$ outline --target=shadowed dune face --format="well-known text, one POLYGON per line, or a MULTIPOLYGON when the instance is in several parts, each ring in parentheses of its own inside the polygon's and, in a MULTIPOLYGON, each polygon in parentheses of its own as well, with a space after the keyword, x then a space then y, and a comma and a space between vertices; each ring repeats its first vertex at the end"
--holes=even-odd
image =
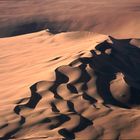
POLYGON ((140 1, 138 0, 115 0, 117 1, 111 0, 104 0, 100 1, 92 0, 70 0, 72 1, 66 0, 58 0, 60 1, 52 0, 42 0, 44 1, 32 0, 28 1, 28 0, 21 1, 17 0, 4 0, 0 2, 0 37, 12 36, 21 34, 25 34, 31 32, 33 32, 48 28, 52 33, 56 33, 68 31, 93 31, 98 32, 104 34, 111 35, 115 36, 119 38, 126 38, 130 37, 139 38, 140 35, 138 31, 140 27, 138 23, 140 22, 139 15, 140 17, 140 9, 139 11, 140 1))
POLYGON ((138 41, 131 44, 131 40, 117 40, 113 38, 97 34, 87 32, 65 33, 54 35, 42 30, 41 32, 10 38, 0 39, 1 44, 0 79, 0 85, 2 85, 0 89, 1 108, 0 111, 0 138, 3 139, 86 139, 90 140, 97 139, 137 139, 140 137, 139 130, 140 117, 139 104, 139 90, 135 84, 137 72, 137 67, 133 67, 132 71, 131 64, 134 61, 136 65, 138 61, 127 59, 126 60, 127 54, 122 55, 121 46, 118 50, 116 46, 123 44, 129 48, 133 47, 132 57, 140 50, 134 46, 139 43, 138 41), (11 55, 7 56, 9 50, 11 55), (110 43, 109 39, 112 39, 112 43, 110 43), (133 83, 128 85, 129 81, 133 83), (135 73, 131 72, 135 69, 135 73))

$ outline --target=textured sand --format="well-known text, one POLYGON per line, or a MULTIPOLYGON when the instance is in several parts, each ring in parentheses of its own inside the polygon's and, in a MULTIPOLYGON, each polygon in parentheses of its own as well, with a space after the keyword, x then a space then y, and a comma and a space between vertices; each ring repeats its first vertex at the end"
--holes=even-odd
POLYGON ((140 139, 140 107, 139 82, 140 76, 139 69, 140 40, 134 38, 140 38, 140 33, 138 32, 139 26, 139 6, 140 2, 138 0, 130 1, 125 0, 123 1, 117 0, 101 1, 97 2, 90 0, 85 1, 81 0, 74 1, 64 0, 57 1, 53 0, 44 0, 43 2, 36 0, 25 1, 10 0, 0 1, 0 36, 5 38, 0 38, 0 139, 4 140, 11 139, 27 140, 34 139, 39 140, 50 139, 54 140, 63 139, 95 140, 108 139, 112 140, 127 139, 140 139), (118 38, 133 38, 116 40, 108 35, 113 35, 118 38), (62 31, 67 31, 64 33, 58 33, 62 31), (91 32, 95 31, 100 33, 91 32))
POLYGON ((107 59, 111 52, 106 49, 105 59, 97 50, 95 54, 92 51, 98 43, 96 42, 101 42, 107 38, 107 36, 85 32, 80 32, 64 33, 53 35, 45 31, 11 38, 0 39, 1 44, 0 73, 0 86, 1 84, 0 93, 0 107, 1 105, 0 114, 0 137, 4 139, 14 138, 17 139, 29 139, 33 138, 38 139, 53 139, 68 138, 72 139, 76 138, 83 139, 103 139, 140 138, 139 131, 140 115, 138 107, 129 109, 126 104, 129 97, 127 93, 129 89, 124 85, 120 74, 116 77, 118 77, 114 82, 110 70, 113 71, 110 65, 106 65, 107 59), (112 78, 111 90, 116 99, 120 100, 123 104, 115 102, 108 90, 109 82, 112 78), (100 72, 110 73, 110 75, 104 75, 96 74, 95 69, 103 70, 100 72), (127 94, 127 96, 119 96, 122 94, 127 94), (77 58, 83 58, 80 60, 77 58))

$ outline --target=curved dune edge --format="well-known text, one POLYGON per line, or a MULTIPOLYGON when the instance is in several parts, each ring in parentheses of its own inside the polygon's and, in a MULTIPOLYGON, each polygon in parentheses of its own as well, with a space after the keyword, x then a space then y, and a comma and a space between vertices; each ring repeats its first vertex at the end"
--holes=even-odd
POLYGON ((49 28, 52 33, 56 33, 72 31, 89 31, 98 32, 102 34, 110 35, 119 38, 140 38, 139 27, 140 20, 138 17, 140 16, 140 12, 139 8, 140 2, 139 0, 122 0, 124 1, 118 0, 117 1, 111 0, 104 0, 100 1, 90 0, 76 0, 78 1, 72 0, 71 1, 65 0, 58 0, 60 1, 52 0, 50 1, 46 0, 42 1, 32 0, 28 1, 26 0, 22 1, 16 0, 11 1, 7 0, 4 0, 0 2, 1 15, 0 13, 0 37, 6 37, 24 34, 30 33, 38 31, 49 28))
MULTIPOLYGON (((1 105, 0 114, 0 137, 4 139, 54 139, 104 139, 136 139, 140 137, 139 131, 140 127, 140 120, 139 105, 133 105, 127 101, 128 97, 126 96, 119 96, 118 94, 129 91, 129 87, 124 89, 122 85, 120 89, 120 84, 124 83, 122 76, 115 80, 118 69, 110 62, 110 56, 112 52, 104 40, 108 39, 108 36, 87 32, 78 32, 64 33, 53 35, 45 31, 16 37, 0 39, 1 46, 0 49, 1 54, 0 63, 0 86, 1 84, 0 93, 0 107, 1 105), (120 97, 115 100, 115 99, 111 96, 120 97), (110 89, 111 85, 114 87, 110 89), (126 100, 121 98, 127 98, 126 100), (120 93, 118 91, 119 88, 120 93)), ((119 60, 117 56, 113 63, 119 60)), ((121 60, 121 52, 119 56, 121 60)))

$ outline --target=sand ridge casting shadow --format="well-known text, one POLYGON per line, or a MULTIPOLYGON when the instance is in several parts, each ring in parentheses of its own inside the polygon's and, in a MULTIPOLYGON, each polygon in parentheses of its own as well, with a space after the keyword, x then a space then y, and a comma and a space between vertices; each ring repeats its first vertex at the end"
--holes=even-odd
MULTIPOLYGON (((108 105, 116 106, 127 109, 131 108, 131 104, 139 104, 139 96, 134 97, 133 94, 138 95, 139 91, 134 87, 131 88, 132 96, 131 100, 128 105, 117 100, 113 97, 110 88, 110 82, 116 78, 116 74, 119 72, 125 73, 127 78, 130 73, 127 73, 128 71, 125 66, 129 66, 130 64, 123 65, 125 59, 117 57, 117 51, 111 44, 106 41, 96 46, 96 50, 91 50, 92 57, 81 57, 75 60, 68 65, 59 67, 55 71, 55 77, 56 75, 55 81, 52 81, 51 84, 42 90, 38 89, 39 88, 38 83, 43 87, 48 82, 44 83, 38 82, 34 84, 30 87, 31 95, 28 99, 26 104, 21 104, 22 100, 19 101, 13 111, 20 117, 19 123, 19 127, 7 133, 3 138, 7 139, 14 138, 17 132, 22 129, 23 125, 26 124, 26 117, 20 114, 21 111, 24 111, 24 109, 28 109, 32 112, 43 99, 48 98, 48 96, 43 95, 43 91, 48 92, 53 95, 52 101, 48 103, 49 107, 56 116, 50 117, 46 117, 37 123, 43 124, 44 123, 49 124, 49 130, 55 129, 60 127, 66 122, 71 121, 71 117, 67 114, 62 114, 65 113, 61 109, 61 102, 65 103, 67 110, 70 114, 74 114, 80 118, 79 124, 70 130, 64 127, 58 130, 58 133, 66 139, 74 139, 76 133, 85 129, 90 126, 94 126, 94 120, 92 121, 85 117, 80 114, 82 113, 77 111, 76 106, 75 100, 73 100, 73 97, 78 99, 78 94, 80 98, 79 99, 89 103, 93 108, 98 109, 96 108, 97 98, 91 97, 88 93, 88 83, 92 78, 87 69, 88 66, 96 75, 96 80, 95 84, 97 89, 97 93, 103 100, 103 104, 106 108, 110 108, 108 105), (58 89, 62 85, 66 87, 61 90, 65 90, 62 92, 69 94, 71 98, 67 99, 60 94, 58 89), (70 81, 71 77, 70 78, 71 69, 74 73, 78 71, 80 73, 79 76, 72 81, 70 81), (107 54, 105 50, 110 49, 112 50, 110 54, 107 54), (75 67, 72 66, 79 62, 79 65, 75 67), (100 55, 96 53, 97 50, 100 51, 100 55), (57 122, 53 122, 54 119, 57 122), (77 86, 79 83, 80 87, 77 86)), ((7 125, 2 127, 9 127, 7 125)), ((121 53, 120 56, 124 56, 121 53)), ((135 78, 132 74, 131 76, 135 78)), ((125 40, 128 41, 130 40, 125 40)))

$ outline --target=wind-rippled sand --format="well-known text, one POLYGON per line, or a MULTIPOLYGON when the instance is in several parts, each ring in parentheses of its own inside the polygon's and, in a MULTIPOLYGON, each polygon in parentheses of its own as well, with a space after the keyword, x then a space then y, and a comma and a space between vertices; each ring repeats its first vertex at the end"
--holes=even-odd
POLYGON ((139 6, 140 4, 138 0, 130 1, 111 0, 98 2, 90 0, 85 1, 83 0, 71 1, 65 0, 53 1, 45 0, 41 2, 37 0, 24 1, 10 0, 0 1, 0 38, 0 55, 0 139, 5 140, 10 139, 25 140, 35 139, 37 140, 48 139, 57 140, 61 139, 98 140, 140 139, 140 118, 139 71, 139 51, 140 42, 138 38, 140 38, 139 29, 139 6), (114 36, 121 39, 115 39, 110 36, 114 36))
MULTIPOLYGON (((1 105, 0 114, 0 137, 4 139, 8 139, 12 138, 17 139, 59 139, 63 138, 70 139, 104 139, 139 138, 139 126, 140 116, 139 109, 135 107, 131 109, 124 105, 128 97, 118 96, 122 93, 117 93, 117 97, 121 98, 124 103, 115 102, 108 88, 110 81, 114 79, 114 76, 106 74, 109 69, 115 76, 115 70, 112 69, 111 63, 107 64, 105 63, 110 55, 110 51, 105 48, 106 52, 104 55, 96 50, 94 53, 95 46, 107 38, 107 36, 86 32, 60 33, 62 34, 53 35, 45 31, 40 32, 11 38, 0 39, 1 44, 0 79, 1 77, 0 84, 1 85, 0 92, 0 107, 1 105), (96 69, 102 69, 101 74, 95 72, 96 69), (101 75, 105 70, 105 74, 101 75)), ((120 87, 122 79, 119 77, 113 88, 113 93, 116 93, 120 87)), ((126 88, 123 94, 127 92, 126 88)))

